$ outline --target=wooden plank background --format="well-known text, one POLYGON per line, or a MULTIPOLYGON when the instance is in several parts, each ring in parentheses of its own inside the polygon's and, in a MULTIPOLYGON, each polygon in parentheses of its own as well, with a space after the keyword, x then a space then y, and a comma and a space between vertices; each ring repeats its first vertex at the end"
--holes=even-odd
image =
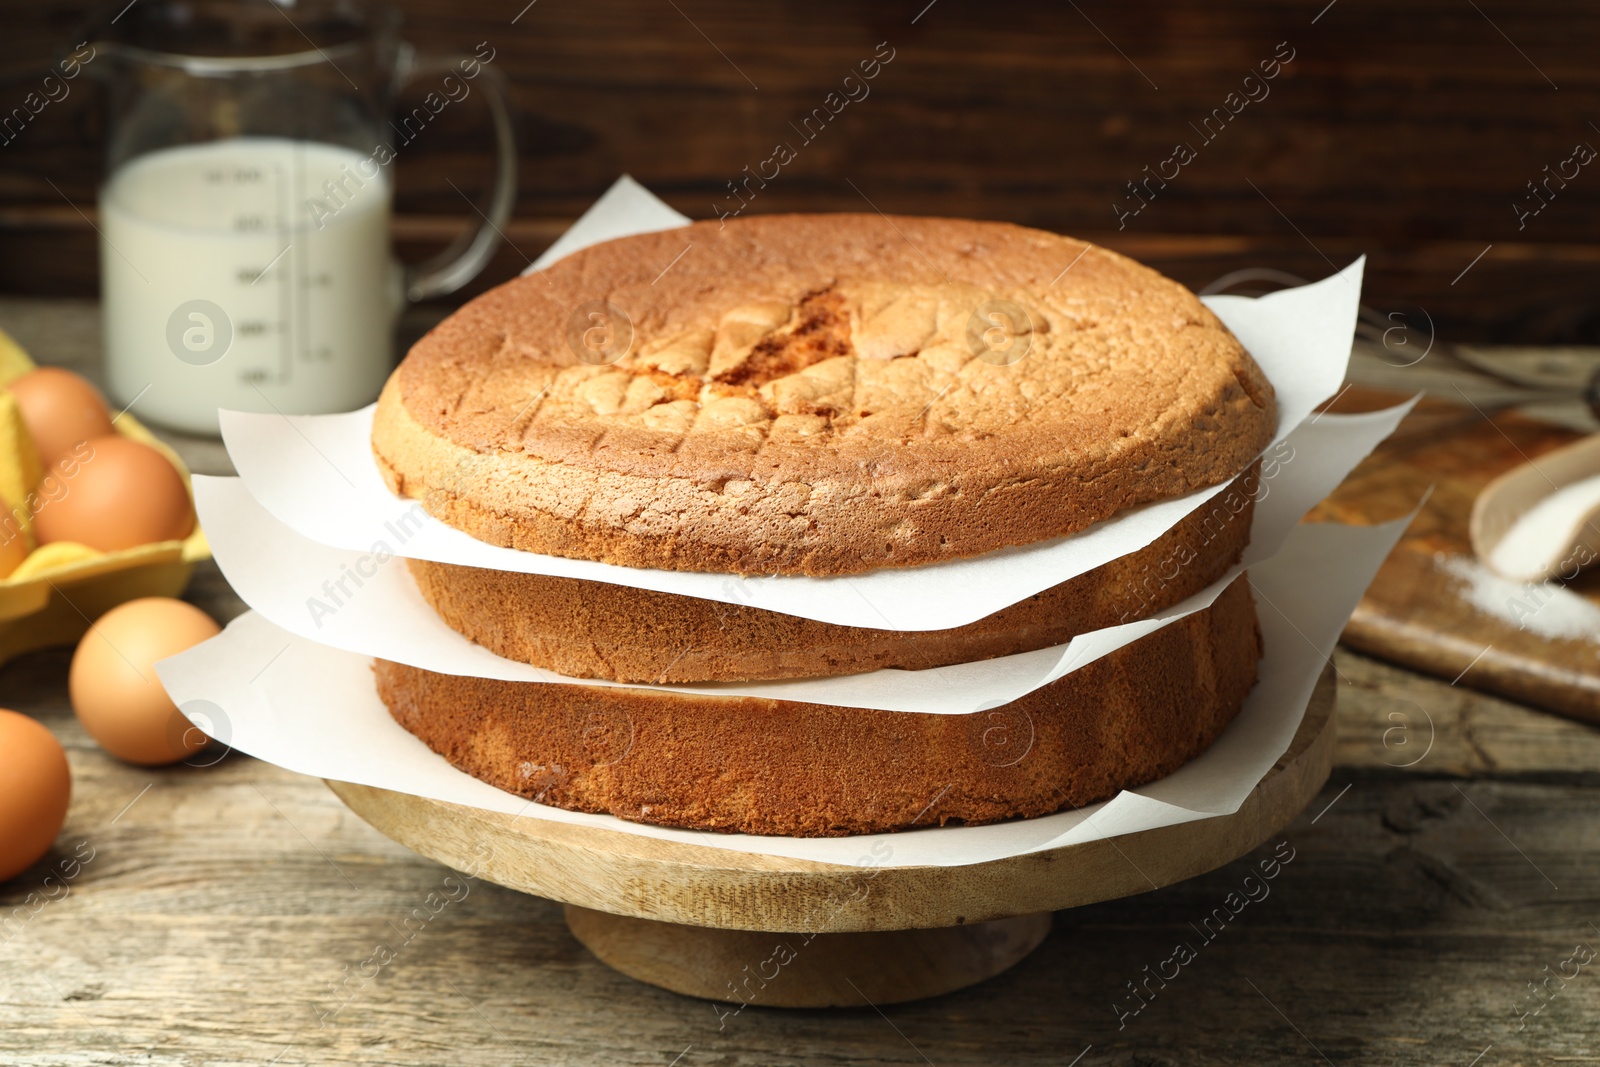
MULTIPOLYGON (((1600 340, 1600 174, 1585 169, 1521 227, 1512 205, 1581 141, 1600 147, 1594 116, 1600 8, 1574 0, 1333 0, 1198 0, 1056 3, 903 0, 871 4, 815 0, 752 4, 721 0, 404 0, 408 38, 430 50, 467 50, 487 40, 519 101, 522 172, 513 238, 475 289, 511 276, 620 173, 627 170, 691 216, 711 218, 730 181, 763 159, 881 41, 895 50, 865 99, 850 105, 757 196, 750 212, 866 209, 1007 219, 1101 240, 1198 287, 1235 267, 1263 264, 1315 277, 1365 251, 1370 257, 1368 299, 1452 340, 1580 342, 1600 340), (1209 144, 1191 129, 1283 43, 1295 59, 1209 144), (1120 231, 1113 204, 1126 196, 1125 183, 1169 156, 1178 140, 1194 144, 1198 156, 1120 231)), ((98 282, 92 206, 103 169, 101 92, 84 77, 0 151, 0 291, 92 296, 98 282)), ((397 236, 403 256, 417 258, 444 242, 468 211, 450 182, 475 189, 487 174, 488 123, 474 100, 452 108, 400 153, 397 236)), ((72 1, 9 7, 0 39, 0 113, 18 105, 93 14, 90 4, 72 1)))

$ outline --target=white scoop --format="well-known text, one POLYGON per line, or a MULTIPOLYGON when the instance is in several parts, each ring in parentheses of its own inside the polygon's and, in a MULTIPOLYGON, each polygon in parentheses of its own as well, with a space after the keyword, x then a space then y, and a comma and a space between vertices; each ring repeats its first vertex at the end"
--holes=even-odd
POLYGON ((1600 433, 1540 456, 1509 471, 1486 486, 1475 500, 1468 531, 1477 558, 1503 577, 1527 583, 1575 576, 1579 570, 1600 561, 1600 433))

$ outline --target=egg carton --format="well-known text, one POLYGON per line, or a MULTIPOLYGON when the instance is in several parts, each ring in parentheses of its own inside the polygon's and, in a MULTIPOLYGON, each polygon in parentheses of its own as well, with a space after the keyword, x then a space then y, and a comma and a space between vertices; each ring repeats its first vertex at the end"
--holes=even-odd
MULTIPOLYGON (((210 547, 198 521, 190 536, 107 553, 79 543, 62 541, 37 545, 26 500, 38 487, 44 471, 12 395, 0 391, 0 499, 15 513, 31 551, 11 574, 0 579, 0 664, 27 651, 75 643, 100 615, 122 602, 148 596, 178 596, 183 592, 198 562, 210 557, 210 547)), ((118 434, 157 449, 175 466, 193 498, 189 472, 179 456, 126 411, 114 421, 118 434)), ((32 360, 10 337, 0 331, 0 389, 36 367, 32 360)))

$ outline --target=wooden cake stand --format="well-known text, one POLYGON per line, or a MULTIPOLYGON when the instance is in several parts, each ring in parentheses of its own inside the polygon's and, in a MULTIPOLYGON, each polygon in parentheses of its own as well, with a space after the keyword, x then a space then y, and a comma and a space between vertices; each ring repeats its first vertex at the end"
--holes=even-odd
MULTIPOLYGON (((903 1002, 960 989, 1009 969, 1037 947, 1049 932, 1052 911, 1145 892, 1211 871, 1247 853, 1292 821, 1316 795, 1330 774, 1334 750, 1335 686, 1331 668, 1323 672, 1290 747, 1233 814, 1004 859, 955 867, 848 866, 763 856, 505 814, 344 782, 326 782, 340 799, 379 832, 425 856, 513 889, 565 902, 570 931, 601 960, 626 975, 679 993, 744 1005, 822 1007, 903 1002)), ((870 857, 872 844, 893 843, 893 834, 863 839, 863 855, 870 857)))

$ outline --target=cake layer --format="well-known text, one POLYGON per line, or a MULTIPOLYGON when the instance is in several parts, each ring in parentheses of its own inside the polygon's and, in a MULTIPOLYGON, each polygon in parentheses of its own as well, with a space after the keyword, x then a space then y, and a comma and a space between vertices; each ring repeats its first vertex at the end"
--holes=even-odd
POLYGON ((867 834, 951 823, 981 824, 1082 806, 1170 773, 1208 747, 1237 713, 1255 680, 1262 644, 1247 580, 1241 575, 1209 609, 1181 619, 1008 705, 970 715, 935 715, 877 711, 741 697, 713 697, 577 685, 522 683, 443 675, 380 660, 374 664, 379 694, 399 723, 462 771, 503 789, 555 807, 615 815, 633 821, 714 831, 793 836, 867 834))
POLYGON ((1134 261, 1077 240, 1006 224, 872 215, 770 216, 704 224, 599 244, 472 300, 415 345, 382 393, 373 424, 373 453, 390 487, 471 536, 510 547, 630 566, 733 573, 835 575, 950 560, 1073 533, 1125 509, 1236 477, 1269 441, 1277 426, 1273 389, 1237 340, 1191 292, 1134 261))
POLYGON ((1065 643, 1078 634, 1145 617, 1178 602, 1218 580, 1238 560, 1249 538, 1257 482, 1255 467, 1148 546, 966 626, 945 630, 910 632, 834 625, 745 606, 584 580, 465 567, 413 559, 407 561, 423 596, 449 626, 499 655, 575 677, 659 684, 833 676, 890 668, 921 669, 1013 654, 1065 643))

